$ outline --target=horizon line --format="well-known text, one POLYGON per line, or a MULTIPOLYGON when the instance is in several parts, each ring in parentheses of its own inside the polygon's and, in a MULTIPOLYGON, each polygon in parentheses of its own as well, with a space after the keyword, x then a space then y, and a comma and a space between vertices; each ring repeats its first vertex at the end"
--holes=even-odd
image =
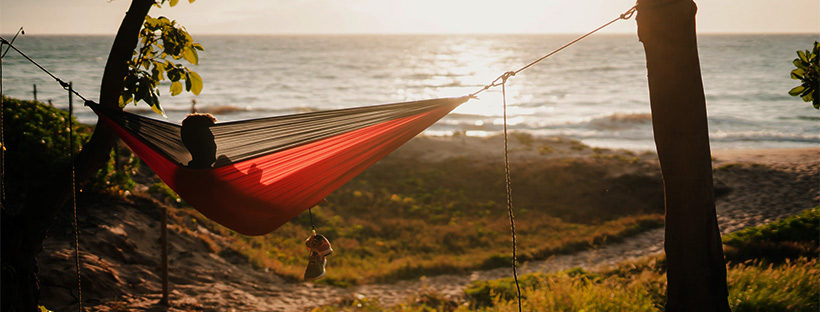
MULTIPOLYGON (((514 36, 519 35, 580 35, 584 32, 544 32, 494 33, 462 33, 458 32, 450 33, 413 33, 409 32, 405 33, 401 32, 395 33, 354 33, 349 33, 210 33, 192 34, 195 36, 435 36, 439 35, 443 36, 462 35, 468 36, 485 35, 510 35, 514 36)), ((808 31, 804 32, 799 31, 793 32, 727 32, 715 31, 713 32, 698 32, 697 35, 818 35, 820 38, 820 33, 808 31)), ((36 33, 34 34, 28 34, 25 36, 115 36, 117 33, 36 33)), ((637 32, 601 32, 596 35, 637 35, 637 32)), ((0 36, 13 35, 13 33, 0 33, 0 36)))

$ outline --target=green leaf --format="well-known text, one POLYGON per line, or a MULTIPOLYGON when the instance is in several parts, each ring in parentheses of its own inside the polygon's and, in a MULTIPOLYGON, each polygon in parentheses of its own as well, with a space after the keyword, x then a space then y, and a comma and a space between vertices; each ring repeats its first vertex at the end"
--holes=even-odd
MULTIPOLYGON (((156 27, 156 26, 158 23, 157 19, 154 18, 146 15, 144 23, 144 25, 146 29, 143 30, 144 34, 148 32, 148 29, 156 27)), ((145 38, 142 39, 145 40, 145 38)))
POLYGON ((122 107, 123 107, 129 103, 133 100, 132 95, 129 93, 123 92, 123 93, 119 98, 119 106, 122 107))
POLYGON ((802 96, 803 101, 807 102, 811 102, 813 98, 813 95, 810 93, 807 94, 802 96))
POLYGON ((804 70, 800 68, 793 70, 790 75, 792 79, 799 80, 804 78, 805 74, 805 70, 804 70))
POLYGON ((175 6, 178 2, 178 0, 170 0, 169 3, 169 4, 171 7, 175 6))
POLYGON ((190 91, 192 86, 191 78, 189 72, 186 72, 186 91, 190 91))
POLYGON ((172 96, 175 96, 181 93, 182 91, 182 85, 179 81, 175 81, 171 83, 170 90, 172 96))
POLYGON ((797 96, 805 90, 806 89, 802 86, 797 86, 789 91, 788 93, 793 96, 797 96))
POLYGON ((158 114, 162 115, 162 116, 167 118, 167 116, 164 112, 162 108, 160 106, 158 102, 153 105, 150 106, 153 111, 158 114))
POLYGON ((797 54, 802 61, 806 63, 810 62, 809 61, 805 52, 803 51, 798 50, 797 53, 797 54))
POLYGON ((167 72, 168 79, 172 81, 178 81, 181 79, 181 75, 180 70, 174 67, 170 67, 172 68, 168 68, 166 72, 167 72))
POLYGON ((196 95, 199 95, 203 88, 203 82, 201 77, 198 73, 191 71, 189 73, 188 81, 191 81, 191 92, 196 95))
POLYGON ((811 94, 813 92, 813 88, 804 84, 803 87, 805 87, 805 90, 799 95, 804 96, 808 94, 811 94))
POLYGON ((195 49, 190 47, 187 47, 183 49, 183 54, 182 56, 190 63, 194 65, 198 65, 198 55, 195 49))

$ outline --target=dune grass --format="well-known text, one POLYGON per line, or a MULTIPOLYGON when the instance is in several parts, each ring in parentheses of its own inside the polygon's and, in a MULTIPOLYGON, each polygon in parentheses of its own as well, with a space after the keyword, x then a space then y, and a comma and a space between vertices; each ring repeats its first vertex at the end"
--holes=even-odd
MULTIPOLYGON (((816 207, 796 216, 766 225, 747 229, 726 236, 725 242, 738 246, 740 256, 752 254, 742 249, 754 249, 773 242, 797 244, 814 242, 811 251, 805 254, 782 253, 777 249, 766 249, 773 253, 757 253, 758 257, 740 262, 729 261, 727 275, 729 290, 729 304, 733 311, 817 311, 820 307, 820 264, 817 259, 818 218, 820 207, 816 207)), ((664 311, 665 278, 664 257, 653 256, 598 272, 587 272, 578 268, 551 274, 531 274, 520 277, 524 299, 523 306, 525 311, 664 311)), ((455 302, 433 294, 423 294, 395 307, 385 308, 373 299, 363 298, 346 300, 333 305, 318 308, 313 311, 333 312, 342 311, 517 311, 516 292, 511 278, 476 282, 466 289, 467 302, 455 302)))
POLYGON ((804 210, 801 214, 773 222, 764 226, 746 228, 723 237, 725 255, 728 260, 734 262, 741 262, 754 259, 776 264, 788 259, 793 259, 801 257, 816 257, 818 253, 818 239, 820 239, 820 207, 804 210))
MULTIPOLYGON (((463 273, 473 269, 501 267, 511 264, 509 222, 504 204, 503 165, 499 162, 478 162, 466 159, 451 159, 440 162, 424 162, 410 158, 388 157, 328 197, 328 202, 312 209, 318 230, 332 241, 335 252, 328 259, 327 276, 318 282, 340 286, 374 282, 387 282, 428 275, 463 273)), ((517 164, 513 169, 518 238, 521 261, 545 258, 554 254, 570 252, 610 242, 662 225, 662 191, 656 171, 626 160, 589 158, 584 160, 564 159, 538 164, 517 164), (642 174, 618 174, 627 167, 642 174)), ((308 214, 304 213, 271 234, 254 237, 243 236, 198 217, 197 222, 210 230, 232 238, 228 248, 243 256, 256 266, 270 269, 279 275, 292 280, 300 280, 308 257, 303 243, 311 229, 308 214)), ((161 186, 151 188, 158 194, 168 193, 161 186)))

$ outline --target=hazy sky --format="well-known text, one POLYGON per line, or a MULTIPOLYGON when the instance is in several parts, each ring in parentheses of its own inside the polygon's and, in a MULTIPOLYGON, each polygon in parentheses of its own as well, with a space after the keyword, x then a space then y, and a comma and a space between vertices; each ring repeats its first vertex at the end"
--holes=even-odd
MULTIPOLYGON (((151 16, 164 15, 183 24, 194 34, 286 34, 381 33, 577 33, 585 32, 613 18, 634 4, 634 0, 350 0, 199 0, 191 4, 183 0, 174 8, 151 9, 151 16)), ((0 33, 13 33, 22 25, 29 34, 114 34, 130 2, 125 0, 0 0, 0 33)), ((820 0, 696 0, 699 7, 698 31, 702 33, 786 33, 791 32, 820 33, 820 0)), ((607 32, 635 32, 635 20, 615 24, 607 32)))

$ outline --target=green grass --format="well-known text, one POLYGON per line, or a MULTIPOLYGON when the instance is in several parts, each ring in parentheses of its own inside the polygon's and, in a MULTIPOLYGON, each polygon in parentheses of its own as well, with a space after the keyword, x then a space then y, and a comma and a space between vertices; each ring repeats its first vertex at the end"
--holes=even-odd
MULTIPOLYGON (((781 254, 769 255, 740 262, 728 262, 727 281, 729 288, 729 304, 733 311, 818 311, 820 307, 820 265, 817 260, 817 248, 818 214, 820 207, 816 207, 796 216, 767 225, 746 229, 726 236, 727 244, 734 244, 742 254, 750 254, 745 249, 756 249, 758 242, 796 243, 814 241, 814 252, 803 255, 781 254)), ((574 269, 552 274, 532 274, 519 277, 524 299, 523 306, 525 311, 664 311, 666 280, 663 256, 653 256, 598 272, 589 272, 579 269, 574 269)), ((516 293, 512 278, 496 280, 475 282, 465 290, 468 300, 464 302, 449 301, 433 294, 424 294, 396 307, 387 308, 368 298, 346 300, 314 310, 327 312, 348 311, 517 311, 516 293)))
MULTIPOLYGON (((320 282, 340 286, 393 281, 428 275, 462 273, 475 269, 500 267, 511 264, 509 223, 504 205, 503 168, 501 164, 480 164, 464 159, 453 159, 439 163, 427 163, 409 159, 387 158, 328 197, 328 203, 312 209, 319 231, 331 240, 335 251, 328 259, 328 273, 320 282)), ((616 160, 564 160, 545 164, 519 164, 513 171, 520 261, 545 258, 555 254, 571 252, 603 244, 662 225, 662 194, 659 178, 653 175, 609 175, 608 169, 634 165, 616 160)), ((305 213, 271 234, 257 237, 243 236, 217 226, 209 226, 210 230, 233 237, 231 248, 257 266, 271 269, 279 275, 292 280, 300 280, 307 258, 304 242, 310 228, 308 217, 305 213)))
MULTIPOLYGON (((490 163, 458 158, 437 162, 424 162, 412 158, 388 157, 328 197, 328 202, 312 209, 319 232, 331 239, 335 253, 328 258, 328 273, 318 282, 340 286, 377 282, 389 282, 429 275, 463 273, 472 270, 511 265, 509 223, 504 202, 503 163, 490 163)), ((557 254, 571 252, 619 240, 624 237, 662 226, 662 190, 657 171, 617 159, 559 159, 549 162, 513 164, 513 183, 520 261, 542 259, 557 254), (631 172, 646 172, 646 175, 635 174, 621 175, 612 172, 625 170, 631 172)), ((304 240, 309 234, 310 224, 308 214, 304 213, 269 235, 253 237, 244 236, 214 224, 188 209, 190 216, 211 231, 231 238, 227 247, 258 267, 267 268, 287 279, 300 281, 307 259, 304 240)), ((172 203, 176 198, 160 185, 153 185, 150 191, 172 203)))
POLYGON ((820 229, 818 225, 820 221, 820 206, 806 210, 798 215, 773 222, 763 226, 747 228, 724 236, 725 253, 728 260, 735 262, 739 262, 751 259, 758 259, 774 263, 779 263, 787 259, 792 259, 800 257, 815 257, 818 253, 818 239, 820 239, 820 229))

